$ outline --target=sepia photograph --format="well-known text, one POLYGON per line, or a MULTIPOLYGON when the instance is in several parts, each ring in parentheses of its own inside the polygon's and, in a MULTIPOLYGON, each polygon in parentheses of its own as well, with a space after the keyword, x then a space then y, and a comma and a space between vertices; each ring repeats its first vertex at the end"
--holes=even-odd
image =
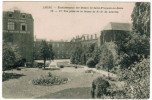
POLYGON ((3 1, 2 4, 2 79, 2 98, 5 99, 150 99, 150 12, 151 2, 118 2, 96 1, 3 1))

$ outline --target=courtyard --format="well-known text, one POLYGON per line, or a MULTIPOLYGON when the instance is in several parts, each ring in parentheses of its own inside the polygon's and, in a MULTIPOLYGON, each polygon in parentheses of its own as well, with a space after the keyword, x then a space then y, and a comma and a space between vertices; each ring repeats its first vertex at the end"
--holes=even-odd
POLYGON ((86 69, 84 68, 79 68, 75 69, 74 67, 66 67, 59 70, 45 70, 38 68, 25 68, 21 70, 15 70, 6 71, 6 73, 14 73, 20 76, 18 78, 14 78, 4 81, 3 82, 3 91, 3 97, 6 98, 91 98, 90 92, 92 80, 101 75, 98 73, 94 73, 94 75, 92 75, 89 73, 85 73, 86 69), (32 84, 32 80, 37 78, 41 76, 42 75, 46 75, 49 73, 47 72, 51 72, 54 75, 65 77, 69 78, 68 79, 68 81, 66 84, 50 86, 44 86, 34 85, 32 84), (73 94, 70 94, 71 93, 73 94), (73 96, 75 97, 72 97, 73 96))
MULTIPOLYGON (((41 68, 23 68, 20 70, 13 69, 5 72, 6 73, 12 77, 6 80, 3 80, 2 89, 4 99, 5 98, 61 98, 68 99, 72 98, 79 99, 91 99, 91 93, 92 81, 98 77, 101 76, 107 76, 108 74, 108 72, 100 70, 95 72, 96 69, 94 68, 90 69, 85 66, 80 66, 77 68, 73 67, 72 65, 68 67, 60 68, 56 70, 51 70, 51 65, 57 63, 68 63, 69 65, 69 60, 54 60, 47 68, 47 70, 45 70, 41 68), (36 85, 32 84, 32 80, 36 79, 42 76, 43 75, 48 75, 46 74, 50 73, 53 75, 61 77, 65 77, 68 78, 68 79, 67 83, 58 85, 48 86, 36 85), (94 70, 95 73, 86 73, 87 70, 94 70)), ((117 86, 121 86, 121 82, 117 82, 117 86)), ((114 74, 110 73, 111 77, 116 77, 114 74)))

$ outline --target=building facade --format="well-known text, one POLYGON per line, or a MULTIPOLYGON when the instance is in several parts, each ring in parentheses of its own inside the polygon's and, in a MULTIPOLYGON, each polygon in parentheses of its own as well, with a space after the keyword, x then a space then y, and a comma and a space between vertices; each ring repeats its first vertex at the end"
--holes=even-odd
POLYGON ((34 55, 34 59, 36 60, 40 60, 43 58, 40 56, 40 52, 41 42, 44 40, 49 44, 53 45, 52 46, 52 47, 54 54, 54 58, 57 59, 69 59, 71 55, 73 49, 77 46, 76 43, 69 42, 65 41, 51 41, 53 40, 49 41, 46 41, 45 39, 35 39, 34 46, 34 52, 35 50, 34 55))
POLYGON ((71 42, 77 44, 77 45, 81 45, 83 47, 87 47, 91 45, 92 44, 97 44, 98 46, 98 34, 84 34, 81 36, 77 36, 72 39, 71 42))
POLYGON ((17 45, 19 47, 19 51, 23 59, 27 59, 25 60, 27 61, 33 62, 33 50, 34 36, 33 38, 34 34, 34 20, 31 14, 26 13, 22 13, 22 12, 18 10, 13 10, 15 11, 3 11, 3 42, 7 42, 13 44, 13 45, 17 45))
POLYGON ((72 49, 74 48, 75 44, 70 42, 60 41, 50 41, 50 44, 52 44, 52 47, 55 54, 55 59, 69 59, 72 53, 72 49))
MULTIPOLYGON (((80 36, 79 35, 75 37, 72 38, 70 42, 64 41, 47 41, 48 43, 52 45, 53 50, 55 54, 55 59, 69 59, 71 55, 73 50, 77 47, 80 47, 78 46, 85 48, 86 46, 86 48, 90 46, 91 44, 95 44, 99 47, 103 44, 105 43, 109 45, 111 45, 111 41, 112 42, 119 40, 120 38, 124 38, 125 34, 128 34, 131 30, 131 24, 127 23, 114 23, 112 22, 108 24, 104 29, 97 33, 93 34, 84 34, 80 36)), ((42 40, 46 40, 44 39, 35 39, 35 47, 36 52, 39 52, 40 48, 40 43, 41 45, 42 40)), ((110 49, 114 48, 112 43, 112 45, 110 49)), ((40 57, 37 59, 41 59, 41 57, 40 57)))
POLYGON ((131 27, 132 29, 131 24, 127 23, 121 23, 111 22, 106 26, 105 27, 101 32, 100 36, 99 40, 100 38, 100 43, 99 44, 101 45, 106 42, 113 42, 118 40, 121 39, 125 38, 127 35, 128 34, 131 32, 131 27))

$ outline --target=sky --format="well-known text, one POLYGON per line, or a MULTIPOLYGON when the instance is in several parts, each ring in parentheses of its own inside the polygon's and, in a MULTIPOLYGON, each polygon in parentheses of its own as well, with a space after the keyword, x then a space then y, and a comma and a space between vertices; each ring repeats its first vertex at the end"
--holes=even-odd
POLYGON ((5 2, 7 1, 3 2, 3 10, 5 11, 9 10, 18 9, 22 11, 20 12, 31 13, 34 19, 34 35, 38 38, 49 40, 69 40, 78 35, 99 33, 109 22, 131 23, 131 14, 135 4, 134 2, 85 2, 22 2, 5 2), (51 10, 57 11, 62 10, 68 10, 69 12, 69 9, 56 9, 59 7, 102 7, 106 8, 113 7, 117 8, 117 7, 122 8, 124 9, 83 9, 73 9, 81 11, 79 10, 85 11, 83 10, 90 11, 110 11, 118 11, 118 13, 76 13, 58 12, 51 12, 51 10), (47 6, 52 7, 52 9, 46 9, 47 6))

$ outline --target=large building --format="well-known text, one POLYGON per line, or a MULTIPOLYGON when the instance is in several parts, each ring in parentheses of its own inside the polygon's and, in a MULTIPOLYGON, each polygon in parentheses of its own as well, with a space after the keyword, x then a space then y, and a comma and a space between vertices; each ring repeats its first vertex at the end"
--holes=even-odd
MULTIPOLYGON (((55 59, 69 59, 72 53, 72 52, 75 48, 76 47, 80 46, 81 47, 86 48, 84 47, 88 47, 92 44, 96 44, 99 47, 106 42, 106 44, 112 44, 110 43, 116 41, 121 38, 122 38, 131 31, 131 24, 127 23, 116 23, 112 22, 108 24, 104 29, 97 33, 91 34, 84 34, 80 36, 79 35, 75 37, 72 38, 70 42, 64 41, 46 41, 50 44, 52 44, 52 47, 55 54, 55 59)), ((40 45, 42 40, 46 40, 44 39, 35 39, 35 49, 37 53, 40 49, 40 45)), ((109 45, 110 49, 114 51, 113 49, 114 47, 109 45)), ((42 59, 41 57, 37 57, 37 59, 42 59)))
POLYGON ((29 62, 33 61, 33 47, 34 39, 33 34, 34 36, 34 29, 33 31, 34 25, 34 20, 31 14, 25 13, 22 12, 18 10, 13 10, 15 11, 3 11, 3 42, 7 42, 13 44, 13 45, 17 45, 19 48, 20 53, 23 59, 26 59, 26 61, 31 61, 29 62))
POLYGON ((113 42, 119 40, 121 38, 125 38, 126 34, 130 33, 131 29, 131 24, 127 23, 119 23, 115 22, 111 22, 106 26, 105 27, 101 32, 100 39, 100 45, 101 45, 106 42, 113 42))
POLYGON ((75 44, 75 43, 68 42, 64 41, 50 41, 50 44, 52 44, 52 47, 55 54, 55 58, 58 59, 69 59, 72 53, 72 49, 74 48, 75 44))
POLYGON ((44 40, 49 44, 53 45, 52 46, 53 51, 55 55, 54 56, 55 59, 69 59, 71 55, 73 49, 76 45, 76 43, 73 43, 65 41, 51 41, 53 40, 49 41, 48 41, 44 39, 36 39, 35 37, 34 49, 35 53, 34 51, 34 56, 35 58, 33 59, 38 60, 42 59, 41 55, 40 57, 40 52, 41 42, 44 40))
POLYGON ((73 43, 77 43, 77 44, 82 46, 83 47, 87 47, 92 44, 98 44, 98 35, 100 34, 83 34, 82 36, 78 36, 74 37, 71 41, 73 43))

